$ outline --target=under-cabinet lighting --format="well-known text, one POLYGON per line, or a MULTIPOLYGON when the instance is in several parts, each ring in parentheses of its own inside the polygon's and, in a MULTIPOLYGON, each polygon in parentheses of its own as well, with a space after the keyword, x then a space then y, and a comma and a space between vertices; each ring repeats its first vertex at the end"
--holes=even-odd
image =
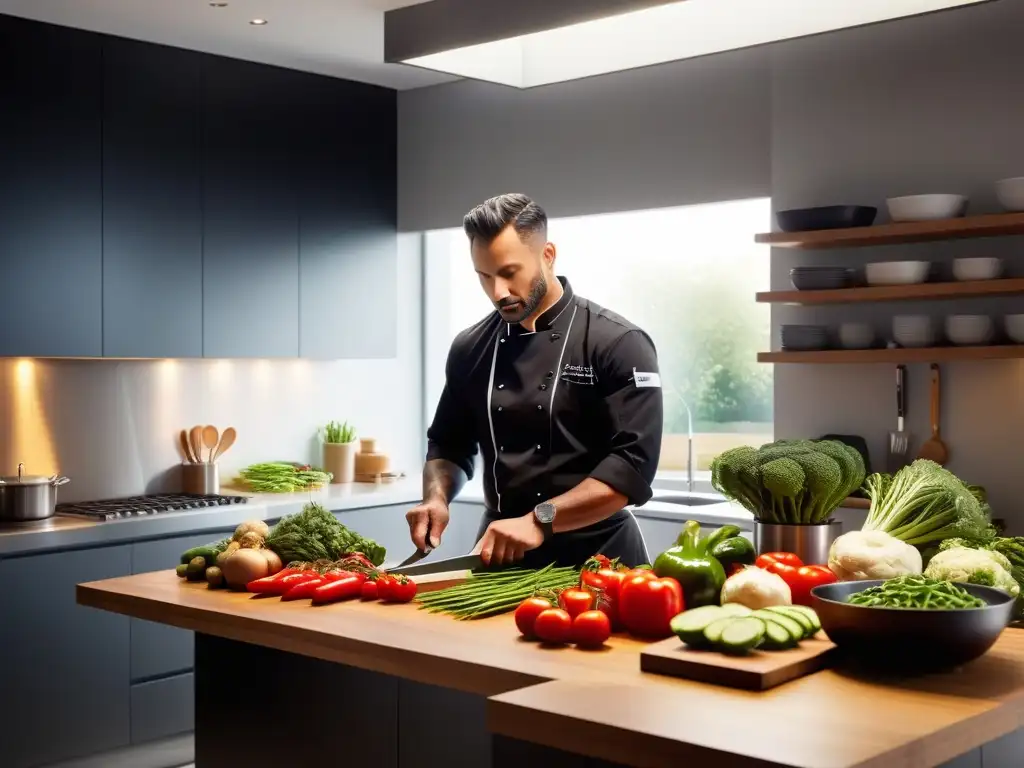
POLYGON ((530 12, 509 14, 504 0, 436 0, 389 11, 385 14, 385 60, 391 63, 404 63, 454 75, 525 88, 669 62, 993 1, 987 0, 562 0, 558 3, 526 0, 530 12))
POLYGON ((265 19, 257 18, 249 21, 250 25, 261 26, 265 25, 269 22, 265 19))

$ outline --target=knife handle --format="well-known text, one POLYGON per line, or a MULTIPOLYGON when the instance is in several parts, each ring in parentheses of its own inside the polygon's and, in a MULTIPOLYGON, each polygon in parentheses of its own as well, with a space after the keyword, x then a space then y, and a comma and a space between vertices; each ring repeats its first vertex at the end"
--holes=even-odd
POLYGON ((905 365, 898 365, 896 371, 896 387, 897 409, 897 416, 901 421, 905 418, 905 365))

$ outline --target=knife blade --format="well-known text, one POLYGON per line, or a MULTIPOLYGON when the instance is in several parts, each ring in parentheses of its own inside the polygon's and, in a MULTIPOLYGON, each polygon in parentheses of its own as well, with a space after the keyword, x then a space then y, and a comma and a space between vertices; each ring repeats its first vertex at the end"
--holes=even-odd
POLYGON ((439 573, 450 571, 473 570, 482 566, 482 560, 479 554, 471 554, 415 565, 399 565, 387 571, 391 573, 401 573, 409 576, 439 573))

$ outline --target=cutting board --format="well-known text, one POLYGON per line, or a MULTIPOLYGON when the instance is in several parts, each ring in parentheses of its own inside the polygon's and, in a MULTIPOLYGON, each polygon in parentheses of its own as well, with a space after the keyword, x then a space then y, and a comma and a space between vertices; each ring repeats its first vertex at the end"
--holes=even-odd
POLYGON ((814 638, 801 641, 797 647, 782 651, 753 651, 744 656, 730 656, 717 651, 693 649, 675 637, 647 646, 640 652, 640 664, 643 671, 749 690, 765 690, 821 669, 827 665, 836 646, 820 631, 814 638))

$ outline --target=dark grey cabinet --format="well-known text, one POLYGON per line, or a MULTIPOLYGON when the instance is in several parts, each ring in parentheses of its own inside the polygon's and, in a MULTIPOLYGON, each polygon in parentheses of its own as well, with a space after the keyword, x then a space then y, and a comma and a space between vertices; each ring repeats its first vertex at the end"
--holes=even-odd
POLYGON ((0 305, 0 356, 100 356, 102 352, 102 261, 101 126, 102 95, 101 38, 92 34, 0 16, 0 257, 5 295, 0 305))
POLYGON ((306 75, 296 92, 299 139, 296 172, 300 217, 299 264, 300 356, 308 358, 390 358, 397 353, 397 215, 396 92, 388 89, 306 75))
POLYGON ((127 746, 130 741, 129 649, 130 637, 128 617, 76 605, 76 587, 78 583, 129 575, 131 547, 127 545, 0 560, 0 640, 3 667, 0 676, 0 701, 4 701, 4 713, 0 720, 0 763, 6 768, 26 768, 127 746))
POLYGON ((294 172, 298 129, 291 108, 295 86, 302 76, 292 71, 229 59, 205 57, 204 64, 203 118, 204 210, 203 315, 204 356, 209 357, 296 357, 299 353, 298 205, 294 172))
POLYGON ((190 672, 167 678, 135 684, 131 686, 131 744, 140 744, 192 731, 195 727, 194 674, 190 672))
POLYGON ((200 100, 202 57, 191 52, 111 37, 104 42, 103 179, 103 354, 109 357, 202 357, 203 287, 203 233, 200 100))

